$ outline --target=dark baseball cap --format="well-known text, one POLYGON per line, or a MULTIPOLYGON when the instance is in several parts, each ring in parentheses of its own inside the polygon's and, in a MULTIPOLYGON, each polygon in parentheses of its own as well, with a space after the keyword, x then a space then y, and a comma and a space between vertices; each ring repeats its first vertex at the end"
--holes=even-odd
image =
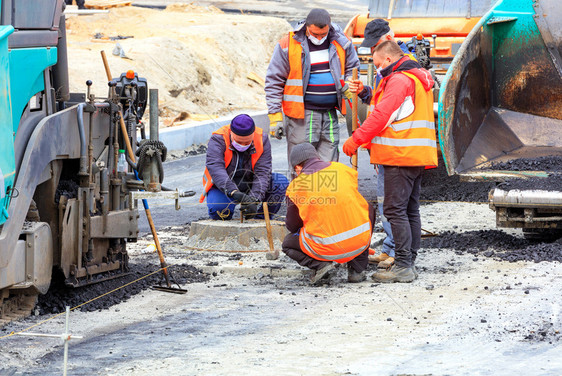
POLYGON ((330 25, 331 23, 331 19, 330 15, 325 9, 315 8, 310 11, 307 17, 305 22, 306 26, 314 25, 318 26, 325 25, 330 25))
POLYGON ((371 21, 366 25, 364 35, 364 39, 360 47, 372 47, 376 45, 382 36, 387 34, 390 31, 389 22, 383 19, 376 19, 371 21))

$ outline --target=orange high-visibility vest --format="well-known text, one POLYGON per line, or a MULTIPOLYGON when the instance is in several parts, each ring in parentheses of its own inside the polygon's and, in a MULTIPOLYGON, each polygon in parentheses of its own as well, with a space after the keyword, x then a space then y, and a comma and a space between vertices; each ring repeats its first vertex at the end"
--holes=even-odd
MULTIPOLYGON (((256 163, 263 153, 263 133, 262 128, 256 127, 253 136, 253 142, 256 152, 251 155, 251 165, 253 171, 256 163)), ((230 134, 230 124, 222 127, 213 133, 222 135, 224 139, 226 147, 224 156, 225 162, 225 170, 229 165, 233 156, 233 152, 230 148, 231 141, 230 134)), ((213 187, 213 182, 207 167, 206 166, 203 176, 203 181, 204 191, 200 197, 199 201, 200 203, 204 202, 207 192, 213 187)))
POLYGON ((287 189, 286 194, 297 207, 304 226, 300 229, 299 238, 301 250, 312 258, 324 261, 348 262, 363 252, 369 247, 371 238, 372 225, 369 218, 368 203, 358 191, 358 172, 338 162, 331 162, 330 166, 312 174, 306 174, 302 173, 292 181, 287 189))
MULTIPOLYGON (((433 95, 432 90, 426 91, 417 77, 409 72, 399 72, 395 74, 403 74, 412 79, 415 85, 414 104, 414 112, 405 118, 396 120, 370 141, 370 163, 394 166, 437 166, 438 160, 433 108, 433 95)), ((381 86, 377 95, 373 95, 369 110, 368 117, 382 97, 385 89, 381 86)))
MULTIPOLYGON (((288 55, 290 70, 285 84, 282 103, 282 108, 285 115, 293 118, 304 119, 304 99, 303 78, 302 55, 303 52, 301 44, 293 38, 295 32, 291 32, 279 41, 281 49, 288 49, 288 55)), ((345 51, 339 43, 335 40, 330 43, 335 47, 340 61, 341 71, 341 76, 345 76, 345 51)), ((345 116, 345 101, 342 97, 341 111, 345 116)))

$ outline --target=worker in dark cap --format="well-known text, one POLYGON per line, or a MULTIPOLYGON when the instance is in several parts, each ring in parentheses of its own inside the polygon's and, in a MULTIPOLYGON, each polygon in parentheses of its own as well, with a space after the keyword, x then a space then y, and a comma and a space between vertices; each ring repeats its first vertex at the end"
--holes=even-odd
POLYGON ((393 41, 397 43, 405 54, 411 54, 407 47, 406 44, 401 41, 396 41, 394 37, 394 33, 391 29, 387 20, 381 19, 375 19, 366 24, 364 35, 364 39, 360 47, 374 48, 381 43, 387 40, 393 41))
POLYGON ((304 21, 300 22, 294 30, 283 37, 276 46, 267 71, 265 88, 270 124, 270 130, 274 136, 278 134, 277 129, 283 128, 287 137, 287 150, 289 156, 293 146, 305 142, 311 143, 317 150, 321 159, 328 161, 338 161, 339 129, 336 109, 345 114, 344 97, 351 95, 344 82, 352 77, 352 68, 359 68, 359 60, 352 43, 345 35, 339 26, 332 24, 329 13, 323 9, 312 9, 304 21))
POLYGON ((248 218, 264 219, 262 203, 267 200, 270 217, 278 212, 285 197, 285 191, 289 183, 287 178, 281 174, 272 173, 272 165, 271 148, 268 136, 258 127, 256 128, 253 120, 249 115, 241 114, 232 119, 231 124, 224 126, 212 134, 207 147, 206 166, 203 178, 204 192, 199 199, 201 203, 207 198, 208 213, 211 218, 216 220, 220 219, 225 220, 231 219, 236 205, 240 204, 241 214, 248 218))
MULTIPOLYGON (((384 190, 384 166, 376 165, 377 181, 377 187, 376 192, 377 196, 378 208, 383 228, 386 234, 380 254, 369 256, 369 262, 376 264, 379 268, 386 269, 392 266, 395 260, 395 245, 390 223, 387 219, 383 212, 384 190)), ((371 48, 371 53, 373 53, 374 48, 387 40, 394 41, 399 45, 401 50, 414 61, 416 61, 414 54, 410 53, 405 43, 394 40, 394 32, 390 29, 388 21, 381 19, 374 19, 367 24, 365 28, 364 39, 360 47, 371 48)), ((357 92, 362 101, 370 105, 367 114, 368 117, 375 107, 374 102, 374 88, 365 87, 360 80, 350 80, 349 87, 352 92, 357 92)), ((383 78, 378 69, 374 86, 376 88, 383 78)))
POLYGON ((311 283, 318 284, 330 279, 337 264, 347 263, 348 281, 354 283, 365 280, 365 270, 368 264, 368 255, 375 215, 374 209, 358 191, 358 172, 340 162, 328 162, 321 160, 315 148, 310 143, 302 143, 291 149, 290 162, 297 175, 287 189, 287 205, 286 226, 290 233, 285 238, 282 245, 283 252, 303 266, 316 270, 311 283))

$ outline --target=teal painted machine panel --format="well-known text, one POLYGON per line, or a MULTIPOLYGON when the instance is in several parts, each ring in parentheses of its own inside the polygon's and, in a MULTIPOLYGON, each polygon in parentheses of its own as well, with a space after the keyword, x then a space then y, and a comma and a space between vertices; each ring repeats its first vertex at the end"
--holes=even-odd
POLYGON ((14 49, 9 52, 10 68, 11 91, 13 118, 13 131, 17 133, 21 115, 26 105, 33 96, 39 92, 43 91, 45 87, 44 76, 45 69, 57 63, 57 47, 37 48, 14 49))
POLYGON ((7 208, 9 204, 9 200, 8 189, 13 187, 15 176, 15 164, 13 136, 13 126, 11 100, 10 77, 7 73, 9 69, 8 42, 8 36, 14 32, 13 26, 0 26, 0 69, 3 73, 0 76, 0 225, 4 223, 8 216, 7 208))

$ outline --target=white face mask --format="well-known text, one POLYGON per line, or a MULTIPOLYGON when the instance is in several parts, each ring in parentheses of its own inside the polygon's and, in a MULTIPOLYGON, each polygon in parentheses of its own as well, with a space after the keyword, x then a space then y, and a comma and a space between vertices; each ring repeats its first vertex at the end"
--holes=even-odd
POLYGON ((232 139, 232 144, 233 146, 237 151, 242 152, 246 151, 251 145, 251 143, 247 145, 242 145, 233 140, 232 139))
POLYGON ((321 45, 327 39, 327 35, 325 36, 321 39, 320 40, 316 38, 311 35, 308 36, 308 37, 311 42, 316 45, 321 45))

